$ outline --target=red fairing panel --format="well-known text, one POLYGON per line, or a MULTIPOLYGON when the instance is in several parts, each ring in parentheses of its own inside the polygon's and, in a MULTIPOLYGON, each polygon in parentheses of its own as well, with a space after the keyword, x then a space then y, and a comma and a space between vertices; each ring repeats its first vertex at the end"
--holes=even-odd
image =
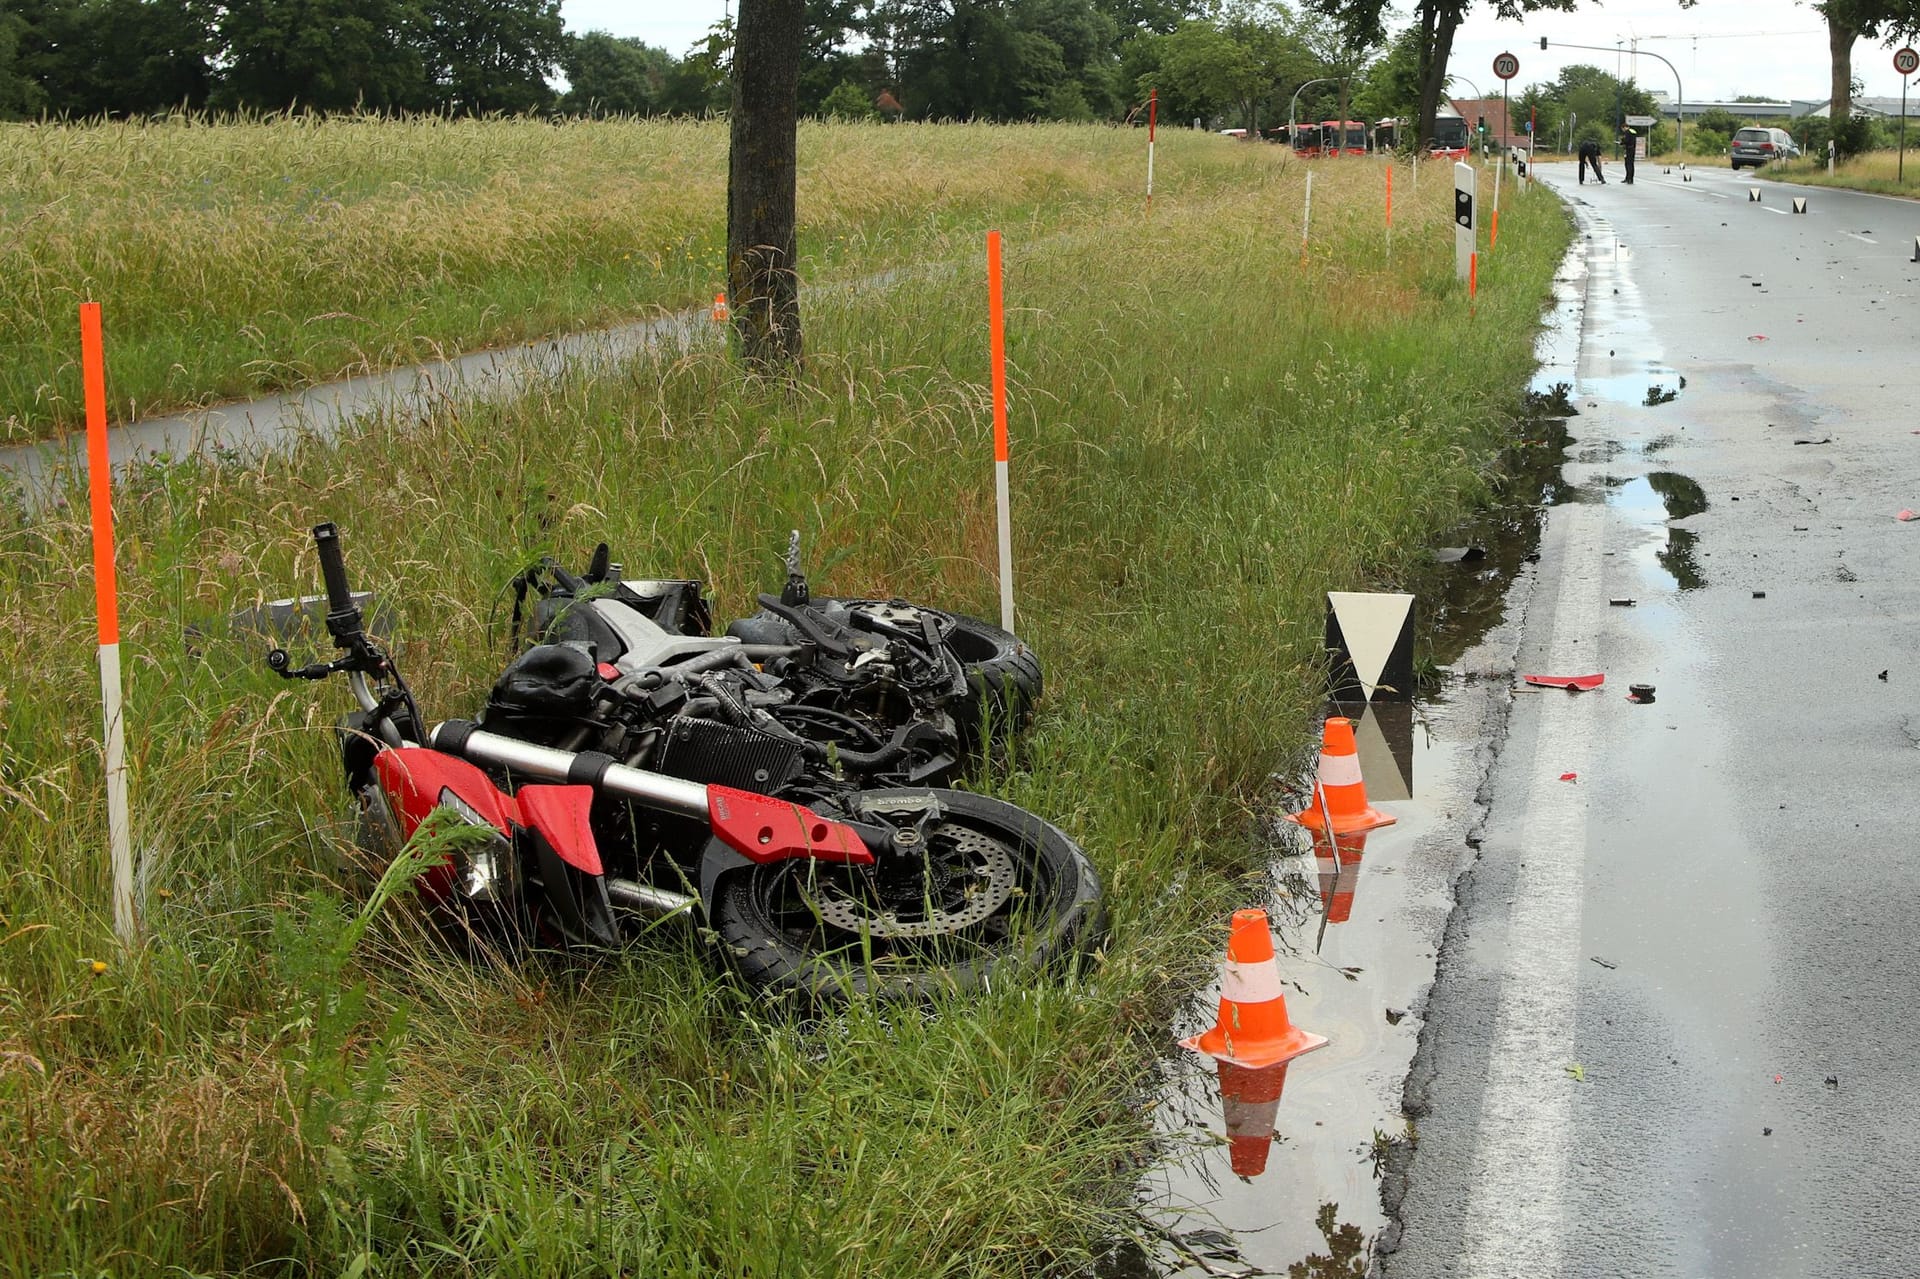
POLYGON ((714 835, 751 861, 763 863, 792 858, 810 858, 818 861, 870 865, 874 856, 851 826, 821 817, 802 805, 711 783, 708 787, 710 827, 714 835))
POLYGON ((564 862, 585 873, 597 877, 603 875, 603 866, 589 822, 593 788, 585 785, 530 785, 520 787, 516 796, 524 825, 542 834, 564 862))
POLYGON ((514 823, 520 819, 515 799, 502 793, 478 767, 467 761, 424 747, 404 747, 382 750, 374 758, 374 770, 382 788, 387 792, 408 838, 438 803, 442 790, 450 790, 490 822, 510 840, 514 823))

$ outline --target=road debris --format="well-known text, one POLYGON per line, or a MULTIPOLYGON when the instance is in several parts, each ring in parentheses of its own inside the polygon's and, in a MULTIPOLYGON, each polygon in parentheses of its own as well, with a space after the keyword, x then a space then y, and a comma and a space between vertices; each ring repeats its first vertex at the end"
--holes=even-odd
POLYGON ((1627 700, 1639 704, 1652 704, 1655 700, 1655 686, 1651 684, 1637 683, 1629 685, 1629 692, 1627 700))
POLYGON ((1631 597, 1621 597, 1619 598, 1610 598, 1609 602, 1610 606, 1617 607, 1634 607, 1637 601, 1631 597))
POLYGON ((1793 445, 1822 445, 1831 443, 1834 437, 1828 436, 1818 439, 1794 439, 1793 445))
POLYGON ((1565 782, 1576 782, 1578 777, 1578 773, 1569 771, 1561 774, 1557 780, 1565 782))
POLYGON ((1608 970, 1616 970, 1618 965, 1599 956, 1590 956, 1590 960, 1608 970))
POLYGON ((1585 1082, 1584 1066, 1577 1062, 1569 1062, 1563 1068, 1568 1076, 1578 1082, 1585 1082))
POLYGON ((1522 679, 1527 684, 1542 687, 1552 687, 1563 688, 1573 692, 1590 691, 1601 686, 1605 679, 1604 674, 1597 674, 1574 676, 1561 676, 1530 674, 1523 674, 1522 679))
POLYGON ((1894 517, 1901 522, 1909 522, 1916 519, 1920 519, 1920 515, 1910 509, 1903 509, 1894 517))
POLYGON ((1752 592, 1752 599, 1767 599, 1767 592, 1763 590, 1756 590, 1752 592))

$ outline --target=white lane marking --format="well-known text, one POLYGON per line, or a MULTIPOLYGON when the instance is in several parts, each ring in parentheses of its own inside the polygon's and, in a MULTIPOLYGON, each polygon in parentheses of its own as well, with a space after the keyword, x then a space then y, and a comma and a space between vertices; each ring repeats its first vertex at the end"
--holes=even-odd
POLYGON ((1769 206, 1761 205, 1762 210, 1769 213, 1785 216, 1789 215, 1787 210, 1777 209, 1769 206))
POLYGON ((1857 233, 1844 233, 1868 245, 1878 245, 1877 241, 1863 234, 1857 233))
MULTIPOLYGON (((1567 1190, 1575 1082, 1565 1069, 1573 1053, 1589 806, 1579 783, 1557 780, 1564 771, 1584 776, 1594 759, 1591 704, 1575 696, 1542 698, 1519 841, 1507 852, 1520 859, 1506 929, 1506 967, 1493 1029, 1479 1121, 1480 1130, 1463 1227, 1463 1274, 1478 1279, 1533 1279, 1562 1273, 1563 1247, 1571 1229, 1567 1190)), ((1569 503, 1558 508, 1548 536, 1559 533, 1560 587, 1541 664, 1546 668, 1571 670, 1593 661, 1593 637, 1600 633, 1603 506, 1569 503)))

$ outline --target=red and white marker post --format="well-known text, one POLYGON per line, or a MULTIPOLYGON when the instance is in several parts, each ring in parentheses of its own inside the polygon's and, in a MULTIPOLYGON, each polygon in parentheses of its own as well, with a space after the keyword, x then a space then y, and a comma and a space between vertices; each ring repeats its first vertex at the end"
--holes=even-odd
POLYGON ((993 405, 1001 628, 1010 633, 1014 633, 1014 606, 1010 511, 1009 453, 1005 367, 1001 237, 997 229, 987 233, 991 393, 993 405))
POLYGON ((1153 193, 1154 155, 1157 114, 1157 88, 1150 90, 1148 107, 1149 111, 1146 183, 1146 204, 1150 212, 1153 193))
POLYGON ((1385 181, 1385 219, 1386 241, 1386 260, 1390 265, 1391 257, 1393 222, 1393 162, 1390 157, 1387 162, 1385 181))
POLYGON ((1313 173, 1310 168, 1306 174, 1300 261, 1303 267, 1308 263, 1313 181, 1313 173))
POLYGON ((124 708, 120 658, 110 460, 108 451, 102 327, 100 304, 88 302, 80 306, 84 403, 87 420, 89 481, 99 645, 98 655, 103 706, 105 776, 115 932, 124 945, 134 944, 139 928, 134 898, 124 739, 124 708))

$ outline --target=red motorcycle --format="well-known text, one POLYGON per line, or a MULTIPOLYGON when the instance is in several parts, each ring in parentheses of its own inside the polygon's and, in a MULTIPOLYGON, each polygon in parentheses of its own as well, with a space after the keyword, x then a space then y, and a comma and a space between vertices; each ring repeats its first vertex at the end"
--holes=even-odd
MULTIPOLYGON (((705 917, 737 972, 755 986, 817 1000, 866 995, 895 999, 978 987, 1070 957, 1093 944, 1102 926, 1099 880, 1083 852, 1059 828, 1005 801, 950 789, 872 784, 884 770, 847 770, 833 741, 787 751, 775 795, 669 771, 676 761, 703 757, 662 748, 680 739, 699 705, 725 702, 728 714, 756 709, 715 682, 717 646, 695 647, 680 656, 688 667, 589 662, 591 681, 570 666, 562 683, 570 706, 659 768, 637 767, 599 749, 571 750, 455 720, 428 729, 392 658, 366 633, 333 524, 312 530, 326 586, 326 627, 342 656, 296 668, 280 648, 266 659, 282 677, 316 680, 343 673, 359 705, 339 732, 347 785, 360 810, 360 845, 380 866, 389 864, 437 810, 476 831, 413 881, 429 913, 444 932, 516 953, 525 945, 612 946, 644 922, 693 911, 705 917)), ((768 666, 820 648, 814 635, 787 656, 749 649, 768 666)))

